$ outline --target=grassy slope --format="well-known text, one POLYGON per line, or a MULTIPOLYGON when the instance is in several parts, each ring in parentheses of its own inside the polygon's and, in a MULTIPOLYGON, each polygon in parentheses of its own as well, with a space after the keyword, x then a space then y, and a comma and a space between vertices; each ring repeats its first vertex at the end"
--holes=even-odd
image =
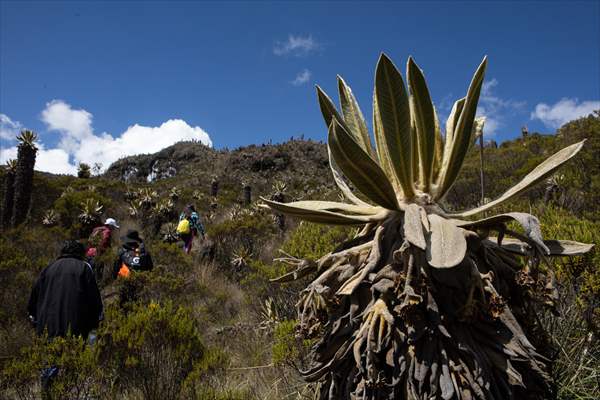
MULTIPOLYGON (((125 228, 140 228, 147 237, 159 268, 143 280, 142 304, 171 302, 188 307, 206 345, 225 354, 197 382, 193 398, 294 398, 309 390, 294 371, 299 362, 295 357, 302 352, 302 344, 295 342, 290 325, 281 322, 294 318, 294 298, 302 283, 275 287, 267 279, 285 270, 284 266, 270 263, 281 247, 297 256, 314 257, 329 250, 348 234, 348 230, 331 229, 289 221, 286 230, 280 231, 273 222, 269 213, 245 207, 233 217, 230 212, 242 199, 242 182, 252 185, 254 198, 271 195, 271 184, 278 179, 288 185, 287 199, 337 198, 327 165, 326 149, 323 144, 307 141, 292 141, 277 145, 252 146, 229 151, 215 151, 198 144, 180 143, 156 154, 123 159, 114 164, 104 176, 87 180, 36 173, 34 188, 34 205, 27 228, 3 233, 1 240, 3 259, 0 263, 0 283, 3 295, 0 337, 0 361, 5 365, 34 340, 22 314, 29 288, 38 271, 57 253, 57 240, 78 234, 73 225, 42 228, 39 222, 47 208, 60 206, 63 224, 77 217, 76 201, 91 196, 99 196, 107 206, 105 216, 117 217, 125 228), (206 225, 215 256, 213 260, 204 259, 197 246, 191 258, 184 257, 176 247, 162 244, 141 219, 129 217, 124 192, 150 185, 163 199, 174 185, 183 189, 175 209, 194 201, 204 216, 213 215, 206 225), (148 184, 144 179, 158 158, 160 168, 174 167, 178 172, 175 176, 148 184), (221 187, 215 210, 211 211, 211 203, 216 202, 208 194, 211 179, 217 176, 221 187), (118 179, 132 165, 139 171, 138 178, 126 183, 118 179), (236 267, 232 266, 233 253, 239 253, 242 248, 252 253, 236 267), (75 191, 60 202, 59 195, 70 185, 75 191), (196 189, 201 197, 191 198, 196 189)), ((510 210, 532 211, 539 216, 549 236, 598 242, 600 167, 600 120, 590 116, 562 127, 559 136, 534 135, 485 150, 487 197, 495 197, 523 176, 544 158, 566 145, 588 136, 589 141, 581 155, 561 171, 550 205, 540 204, 547 188, 541 185, 512 204, 510 210)), ((597 393, 598 339, 589 335, 592 322, 600 320, 597 302, 600 284, 596 266, 600 265, 598 257, 591 256, 555 264, 563 289, 563 319, 547 316, 546 323, 560 348, 557 376, 562 398, 593 398, 597 393), (590 318, 582 319, 582 312, 587 312, 590 318)), ((460 178, 446 199, 448 208, 460 209, 475 205, 479 199, 478 150, 471 149, 460 178)), ((112 309, 118 286, 106 280, 103 292, 108 309, 112 309)), ((138 399, 140 389, 133 387, 127 395, 138 399)))

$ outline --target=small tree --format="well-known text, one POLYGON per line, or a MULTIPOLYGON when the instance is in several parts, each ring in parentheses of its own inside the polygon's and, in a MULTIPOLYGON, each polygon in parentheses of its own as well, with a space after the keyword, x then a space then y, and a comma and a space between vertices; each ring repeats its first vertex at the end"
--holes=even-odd
POLYGON ((91 176, 91 168, 88 164, 84 163, 79 163, 77 176, 80 178, 85 179, 89 179, 91 176))
POLYGON ((23 130, 17 138, 19 143, 14 185, 14 195, 13 210, 11 222, 14 228, 24 222, 30 209, 34 167, 38 148, 34 145, 38 137, 34 132, 27 130, 23 130))

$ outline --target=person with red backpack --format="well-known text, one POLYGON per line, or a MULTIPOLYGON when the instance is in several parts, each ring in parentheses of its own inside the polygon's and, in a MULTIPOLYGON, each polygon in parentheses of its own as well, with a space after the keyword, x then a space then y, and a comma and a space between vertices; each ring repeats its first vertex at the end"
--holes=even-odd
POLYGON ((101 280, 104 267, 102 263, 95 262, 95 258, 101 255, 109 249, 111 245, 113 231, 120 228, 115 219, 111 218, 107 218, 102 226, 94 228, 88 240, 88 248, 86 254, 87 261, 92 267, 97 282, 101 280))

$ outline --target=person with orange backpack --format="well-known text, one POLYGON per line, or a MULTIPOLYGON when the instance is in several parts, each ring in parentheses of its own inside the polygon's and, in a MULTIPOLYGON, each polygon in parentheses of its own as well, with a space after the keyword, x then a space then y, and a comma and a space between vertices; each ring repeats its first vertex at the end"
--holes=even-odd
POLYGON ((120 303, 122 307, 127 303, 135 299, 135 287, 129 284, 129 279, 133 273, 141 271, 151 271, 153 268, 153 262, 150 254, 146 249, 143 239, 139 236, 139 232, 135 230, 128 230, 125 236, 121 237, 122 246, 119 250, 117 258, 114 263, 113 270, 113 279, 123 279, 124 283, 120 295, 120 303))

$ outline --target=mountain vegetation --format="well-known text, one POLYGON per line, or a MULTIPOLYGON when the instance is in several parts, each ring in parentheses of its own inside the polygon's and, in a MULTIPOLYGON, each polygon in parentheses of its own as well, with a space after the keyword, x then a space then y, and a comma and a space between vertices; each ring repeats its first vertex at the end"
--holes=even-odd
MULTIPOLYGON (((22 223, 2 229, 0 250, 0 397, 10 399, 39 399, 39 370, 49 364, 59 364, 62 371, 52 389, 56 398, 195 399, 310 399, 324 392, 327 382, 307 383, 300 372, 314 368, 315 354, 321 354, 320 363, 330 357, 320 345, 328 317, 329 298, 324 294, 325 304, 307 302, 306 288, 318 275, 308 275, 287 283, 271 281, 345 249, 342 245, 358 235, 361 226, 330 226, 307 222, 259 207, 264 201, 287 202, 314 200, 342 202, 330 169, 327 144, 296 138, 284 143, 216 150, 194 142, 180 142, 157 153, 124 158, 111 165, 104 174, 79 177, 34 172, 31 176, 31 203, 17 203, 17 194, 27 177, 6 167, 0 170, 3 207, 13 199, 22 223), (127 284, 137 288, 137 301, 123 312, 117 298, 123 282, 112 280, 107 268, 99 279, 106 315, 97 333, 97 344, 87 347, 78 337, 49 342, 36 337, 25 315, 29 291, 39 272, 58 255, 62 239, 87 237, 92 226, 108 216, 118 219, 122 233, 131 228, 140 230, 155 261, 155 270, 134 275, 127 284), (206 240, 196 242, 191 255, 184 254, 174 234, 178 214, 187 204, 194 203, 207 230, 206 240)), ((494 381, 514 385, 542 377, 533 385, 547 390, 547 398, 592 400, 600 397, 600 307, 600 257, 597 249, 579 256, 544 258, 531 275, 519 275, 524 298, 542 298, 542 302, 522 302, 520 325, 548 368, 542 373, 524 365, 526 357, 514 359, 512 344, 492 334, 487 344, 505 352, 514 368, 509 376, 495 376, 494 381)), ((516 211, 537 216, 544 240, 556 238, 584 243, 600 244, 600 112, 565 124, 554 135, 533 134, 483 149, 486 198, 495 200, 547 158, 566 147, 587 139, 580 152, 561 168, 509 202, 496 208, 497 213, 516 211)), ((461 169, 440 206, 452 214, 481 205, 479 148, 467 145, 461 169)), ((365 318, 367 335, 361 345, 371 349, 380 338, 385 346, 387 334, 401 334, 388 329, 385 312, 365 318)), ((344 366, 350 377, 369 376, 382 361, 377 352, 363 351, 357 367, 353 355, 344 366)), ((492 314, 515 306, 513 297, 495 297, 485 290, 477 306, 492 314)), ((486 358, 481 354, 459 358, 468 365, 451 374, 461 388, 480 384, 468 372, 476 369, 470 362, 486 358)), ((463 296, 436 302, 442 316, 449 304, 466 300, 463 296)), ((110 266, 116 255, 116 244, 100 260, 110 266)), ((414 285, 414 295, 429 299, 423 282, 414 285)), ((506 236, 504 244, 516 253, 524 247, 506 236)), ((473 307, 460 310, 467 321, 480 311, 473 307)), ((448 334, 467 340, 465 329, 458 326, 448 334)), ((367 200, 352 182, 345 182, 361 202, 367 200)), ((35 161, 35 148, 27 144, 28 165, 35 161)), ((525 257, 508 257, 520 267, 528 265, 525 257)), ((506 231, 517 231, 519 224, 506 220, 506 231)), ((429 356, 424 345, 416 354, 421 359, 429 356)), ((413 375, 427 372, 414 366, 413 375)), ((360 292, 372 297, 371 287, 360 292)), ((441 332, 436 347, 446 340, 441 332)), ((384 290, 386 285, 377 285, 372 291, 384 290)), ((408 311, 417 309, 408 299, 408 311)), ((506 281, 507 291, 515 283, 506 281)), ((471 398, 483 398, 476 391, 471 398)))

